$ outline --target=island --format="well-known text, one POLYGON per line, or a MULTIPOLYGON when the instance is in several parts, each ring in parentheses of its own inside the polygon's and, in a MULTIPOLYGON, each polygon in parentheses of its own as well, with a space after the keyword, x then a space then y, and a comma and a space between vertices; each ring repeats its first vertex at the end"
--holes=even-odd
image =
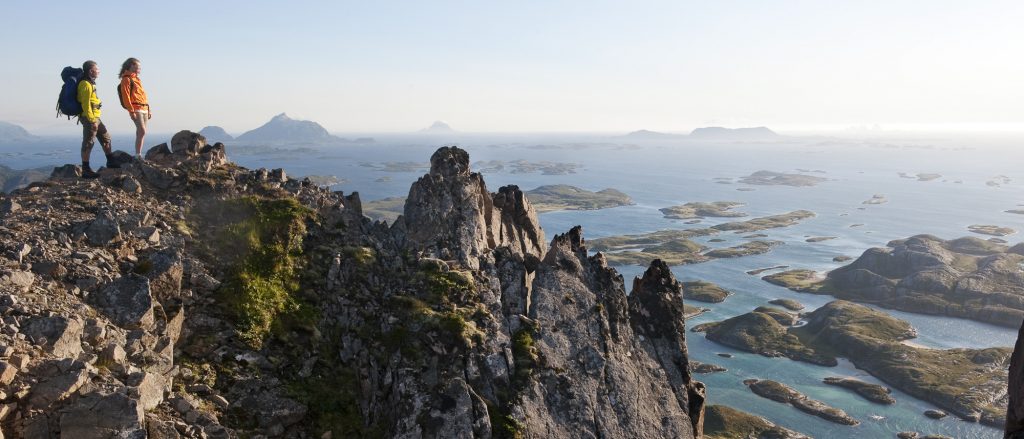
POLYGON ((732 293, 711 282, 699 281, 692 281, 690 282, 682 282, 683 288, 684 299, 694 300, 702 302, 713 303, 719 303, 724 301, 732 293))
POLYGON ((869 205, 875 205, 887 203, 888 199, 884 195, 876 194, 872 196, 872 198, 862 202, 862 204, 869 205))
POLYGON ((433 122, 430 126, 420 130, 421 133, 438 134, 447 134, 456 132, 450 125, 442 121, 438 120, 438 121, 433 122))
POLYGON ((790 266, 784 265, 778 265, 780 266, 765 267, 746 271, 746 274, 751 275, 757 275, 764 272, 768 271, 788 268, 790 266))
POLYGON ((371 219, 378 221, 384 221, 388 223, 392 223, 403 213, 406 197, 390 197, 384 199, 362 202, 362 208, 363 214, 371 219))
POLYGON ((740 183, 755 185, 781 185, 797 187, 803 187, 814 186, 829 179, 820 177, 802 174, 789 174, 764 170, 760 170, 740 179, 740 183))
POLYGON ((993 225, 968 225, 968 230, 974 233, 995 236, 1006 236, 1017 232, 1013 229, 1008 227, 1004 227, 993 225))
POLYGON ((609 264, 616 265, 645 264, 654 259, 662 259, 671 265, 679 265, 702 262, 715 258, 734 257, 765 253, 775 246, 782 243, 779 241, 753 241, 733 247, 712 250, 702 254, 707 248, 690 240, 690 238, 712 235, 727 231, 738 233, 745 233, 774 228, 786 227, 800 222, 801 220, 816 216, 812 211, 799 210, 782 214, 736 222, 725 223, 705 228, 663 230, 640 235, 621 235, 595 239, 589 242, 592 250, 604 252, 609 264))
POLYGON ((868 307, 843 300, 835 300, 804 316, 807 324, 797 327, 785 327, 766 314, 756 311, 719 322, 706 323, 693 328, 694 332, 705 331, 708 339, 735 348, 768 356, 784 356, 794 360, 829 366, 837 365, 836 357, 841 356, 851 360, 857 368, 864 370, 891 386, 915 397, 936 405, 966 420, 999 427, 1004 422, 1007 403, 1006 386, 1011 348, 959 349, 933 349, 914 346, 902 342, 916 337, 916 332, 909 323, 868 307))
POLYGON ((219 142, 226 142, 235 140, 235 138, 229 134, 222 128, 218 126, 206 126, 199 131, 199 134, 206 138, 208 142, 212 143, 219 142))
POLYGON ((668 133, 667 133, 642 129, 641 130, 633 131, 625 135, 627 138, 639 140, 657 140, 676 139, 685 138, 685 135, 668 133))
POLYGON ((834 423, 853 426, 860 424, 857 420, 848 415, 845 411, 829 406, 823 402, 811 399, 797 390, 776 381, 766 380, 748 379, 743 382, 754 393, 765 398, 778 402, 792 405, 800 410, 834 423))
POLYGON ((0 121, 0 144, 4 144, 28 142, 39 140, 39 138, 31 134, 21 126, 12 123, 0 121))
POLYGON ((947 241, 931 235, 918 235, 905 239, 890 241, 887 247, 869 249, 853 262, 823 275, 810 270, 798 269, 763 276, 763 280, 800 292, 831 295, 835 297, 910 312, 964 318, 1018 329, 1024 319, 1024 282, 1020 267, 1024 260, 1024 243, 1012 247, 978 238, 966 237, 947 241))
POLYGON ((525 192, 526 196, 538 213, 566 210, 595 210, 636 204, 630 196, 616 189, 608 188, 595 192, 568 185, 559 184, 541 186, 525 192))
POLYGON ((846 377, 827 377, 823 379, 823 383, 833 385, 851 390, 868 400, 876 403, 888 405, 894 404, 897 401, 891 395, 891 389, 877 384, 868 383, 854 378, 846 377))
POLYGON ((345 180, 333 175, 308 175, 304 178, 307 179, 312 183, 318 186, 323 187, 328 187, 339 184, 345 182, 345 180))
POLYGON ((689 136, 690 139, 701 140, 731 141, 765 141, 778 140, 782 137, 767 127, 760 127, 735 128, 715 127, 707 127, 697 128, 692 131, 689 136))
POLYGON ((919 173, 915 175, 907 174, 909 173, 900 172, 899 175, 901 178, 912 179, 916 179, 919 181, 930 181, 935 180, 942 177, 942 174, 932 173, 919 173))
POLYGON ((744 203, 725 201, 717 201, 715 202, 690 202, 683 205, 674 206, 658 209, 663 213, 665 218, 674 219, 689 219, 711 217, 744 217, 747 213, 732 211, 735 207, 743 206, 744 203))
POLYGON ((765 306, 755 311, 730 318, 720 322, 713 322, 697 325, 690 330, 694 332, 704 332, 709 340, 728 346, 769 357, 786 357, 796 360, 826 366, 836 366, 839 362, 832 356, 816 352, 815 350, 804 345, 796 335, 789 332, 786 326, 779 322, 780 312, 765 312, 765 306))
POLYGON ((706 374, 711 373, 723 372, 728 370, 726 368, 715 364, 699 362, 695 360, 689 360, 689 370, 694 373, 706 374))
POLYGON ((638 251, 625 251, 604 253, 609 265, 642 265, 647 264, 656 259, 660 259, 671 265, 683 265, 704 262, 714 259, 738 257, 766 253, 776 246, 784 243, 780 241, 753 241, 730 247, 709 250, 703 246, 686 239, 674 239, 663 243, 651 246, 645 247, 638 251))
POLYGON ((242 143, 267 142, 308 143, 318 143, 344 140, 330 134, 317 122, 291 119, 284 112, 275 116, 265 124, 255 129, 246 132, 238 136, 235 140, 242 143))
POLYGON ((708 405, 706 409, 704 423, 704 438, 709 439, 763 438, 782 439, 810 439, 809 436, 778 426, 764 418, 723 405, 708 405))
POLYGON ((792 299, 774 299, 768 302, 769 303, 774 305, 778 305, 788 309, 792 311, 800 311, 804 309, 804 305, 797 301, 792 299))

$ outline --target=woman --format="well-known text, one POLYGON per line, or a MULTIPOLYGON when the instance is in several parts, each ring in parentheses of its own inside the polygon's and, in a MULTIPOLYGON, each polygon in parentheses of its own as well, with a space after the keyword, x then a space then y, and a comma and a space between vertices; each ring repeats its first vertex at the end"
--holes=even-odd
POLYGON ((127 110, 136 127, 135 155, 137 159, 142 160, 141 153, 147 126, 147 121, 152 118, 152 112, 148 103, 147 96, 138 76, 141 70, 141 62, 135 58, 128 58, 123 64, 119 76, 121 80, 119 87, 119 94, 122 106, 127 110))

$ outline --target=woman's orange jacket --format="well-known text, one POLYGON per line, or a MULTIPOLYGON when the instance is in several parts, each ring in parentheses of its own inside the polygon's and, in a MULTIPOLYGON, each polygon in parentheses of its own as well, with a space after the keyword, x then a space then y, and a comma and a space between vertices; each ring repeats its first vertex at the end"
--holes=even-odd
POLYGON ((149 111, 148 99, 145 91, 142 86, 141 82, 136 73, 129 73, 122 77, 119 87, 119 95, 122 100, 122 106, 130 112, 142 110, 149 111))

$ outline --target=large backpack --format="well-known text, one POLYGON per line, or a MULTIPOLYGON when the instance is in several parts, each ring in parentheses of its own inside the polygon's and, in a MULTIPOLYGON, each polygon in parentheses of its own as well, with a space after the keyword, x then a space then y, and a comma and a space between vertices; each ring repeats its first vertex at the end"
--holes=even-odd
MULTIPOLYGON (((122 107, 127 110, 132 111, 134 110, 129 106, 129 102, 123 94, 122 89, 119 82, 117 87, 117 91, 118 97, 122 107)), ((130 92, 134 94, 135 88, 135 82, 129 79, 130 88, 130 92)))
POLYGON ((69 66, 63 69, 61 73, 61 77, 63 81, 63 85, 60 92, 57 105, 58 117, 63 114, 69 118, 79 116, 83 111, 82 105, 77 101, 77 95, 78 83, 84 73, 82 69, 69 66))

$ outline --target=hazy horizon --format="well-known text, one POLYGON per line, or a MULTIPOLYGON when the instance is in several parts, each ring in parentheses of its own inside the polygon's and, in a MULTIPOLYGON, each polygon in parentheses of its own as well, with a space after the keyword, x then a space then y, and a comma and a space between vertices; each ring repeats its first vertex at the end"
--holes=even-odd
POLYGON ((37 134, 77 134, 75 123, 53 117, 61 67, 92 59, 100 63, 99 94, 105 103, 104 118, 112 132, 131 132, 131 122, 117 105, 114 89, 119 65, 129 55, 143 60, 142 79, 154 107, 153 132, 216 125, 236 134, 256 127, 280 112, 319 123, 332 132, 414 132, 440 119, 463 132, 626 132, 642 129, 679 133, 701 126, 766 126, 778 130, 870 126, 972 127, 972 131, 1024 131, 1023 60, 1013 55, 1024 50, 1024 4, 1009 1, 961 2, 848 2, 824 4, 798 1, 752 3, 649 2, 629 5, 610 2, 519 3, 504 5, 454 2, 388 5, 308 2, 285 5, 230 1, 213 4, 187 1, 128 8, 98 3, 89 7, 87 45, 55 30, 82 27, 76 3, 12 3, 0 21, 0 38, 8 42, 7 86, 0 120, 18 124, 37 134), (140 24, 138 36, 125 35, 124 23, 140 24))

